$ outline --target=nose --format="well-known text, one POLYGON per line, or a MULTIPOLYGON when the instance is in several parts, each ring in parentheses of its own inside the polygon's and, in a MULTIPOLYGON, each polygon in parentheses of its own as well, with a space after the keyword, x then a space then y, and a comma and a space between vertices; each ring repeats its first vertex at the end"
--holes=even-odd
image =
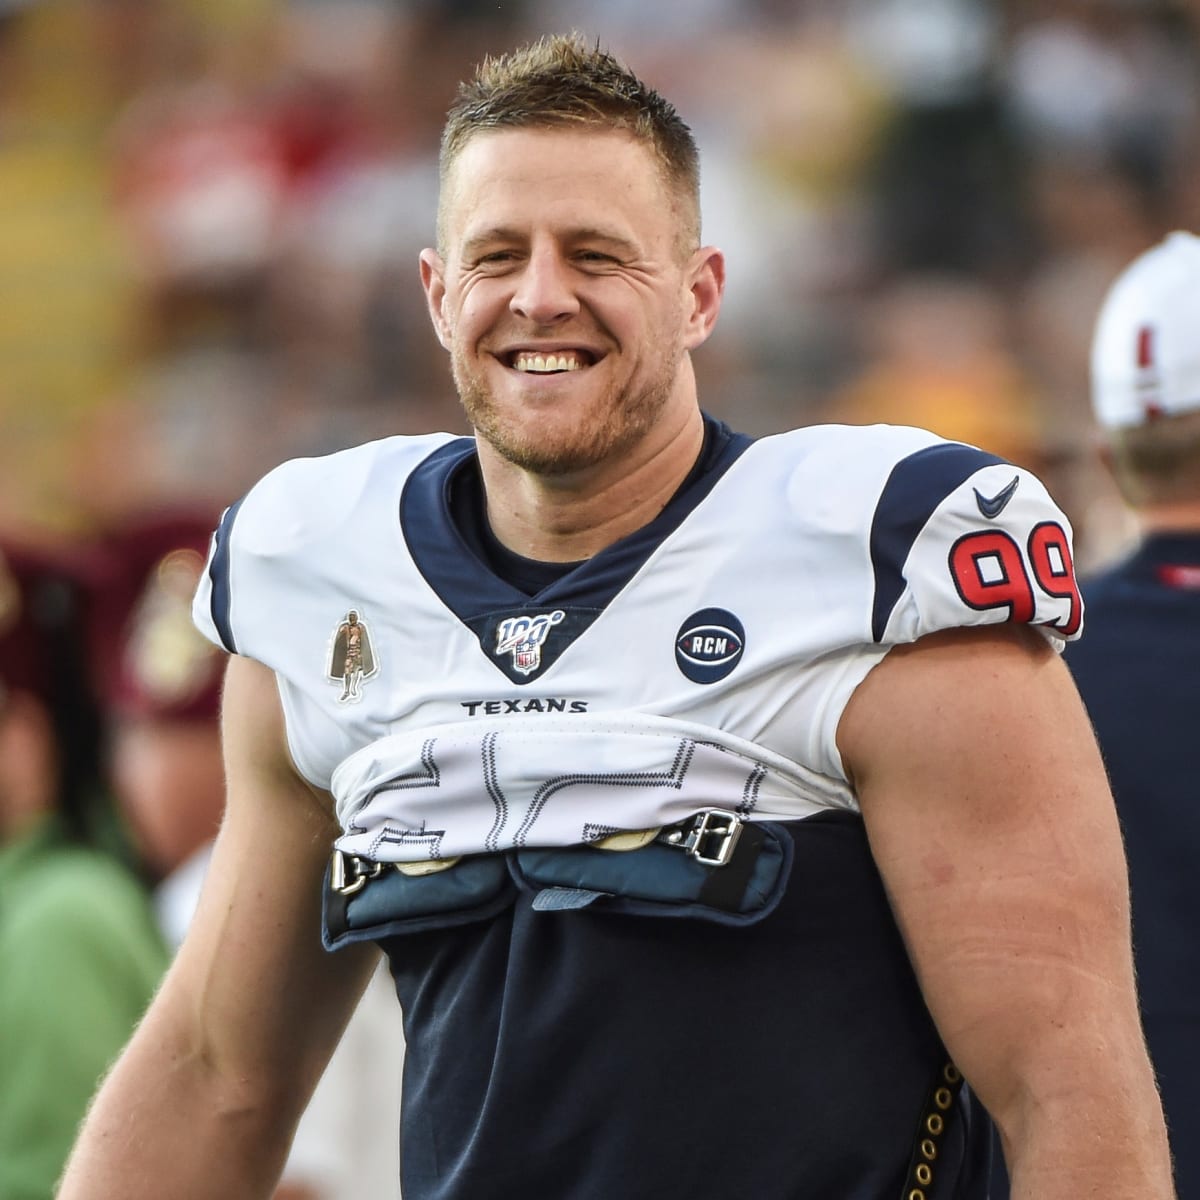
POLYGON ((574 290, 570 267, 556 247, 545 245, 534 249, 520 273, 514 293, 510 301, 510 311, 536 325, 551 325, 559 323, 579 311, 579 302, 574 290))

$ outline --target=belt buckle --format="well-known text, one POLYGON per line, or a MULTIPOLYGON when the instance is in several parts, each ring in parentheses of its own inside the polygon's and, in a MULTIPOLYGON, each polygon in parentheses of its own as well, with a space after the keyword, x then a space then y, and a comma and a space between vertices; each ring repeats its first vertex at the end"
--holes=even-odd
POLYGON ((368 881, 380 875, 384 869, 383 863, 362 858, 336 848, 332 852, 330 871, 330 887, 336 893, 347 896, 355 893, 362 889, 368 881))
POLYGON ((707 809, 696 814, 692 821, 691 828, 685 831, 672 831, 668 840, 677 845, 704 866, 724 867, 731 859, 742 831, 744 820, 737 814, 728 810, 716 809, 707 809))

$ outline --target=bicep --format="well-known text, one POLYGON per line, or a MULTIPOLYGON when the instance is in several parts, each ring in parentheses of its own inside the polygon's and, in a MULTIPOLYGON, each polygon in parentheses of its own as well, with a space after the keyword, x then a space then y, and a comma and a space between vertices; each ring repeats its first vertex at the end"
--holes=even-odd
POLYGON ((337 831, 327 797, 319 796, 300 779, 288 761, 278 694, 271 671, 251 660, 231 659, 224 692, 222 724, 227 780, 226 809, 196 913, 164 988, 165 1002, 187 1008, 196 1036, 217 1067, 240 1078, 255 1075, 306 1093, 315 1082, 378 956, 372 947, 326 953, 320 939, 322 873, 337 831))
POLYGON ((1071 1071, 1072 1046, 1097 1045, 1136 1027, 1123 849, 1104 769, 1084 710, 1064 665, 1038 634, 1010 628, 950 631, 892 651, 852 696, 839 729, 839 744, 858 793, 870 842, 931 1010, 950 1051, 989 1105, 1003 1111, 1019 1091, 1051 1086, 1039 1073, 1071 1071))

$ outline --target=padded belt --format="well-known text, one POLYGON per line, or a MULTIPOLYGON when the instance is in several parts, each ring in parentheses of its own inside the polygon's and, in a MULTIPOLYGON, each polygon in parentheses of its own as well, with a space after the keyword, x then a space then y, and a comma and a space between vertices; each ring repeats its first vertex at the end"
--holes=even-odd
POLYGON ((785 826, 772 822, 750 823, 730 811, 711 809, 656 832, 610 838, 599 844, 530 849, 468 856, 442 864, 380 863, 334 851, 323 889, 323 938, 326 948, 485 920, 512 904, 520 893, 532 897, 532 909, 548 914, 577 910, 659 917, 691 917, 729 925, 754 924, 773 911, 786 889, 793 857, 793 841, 785 826))

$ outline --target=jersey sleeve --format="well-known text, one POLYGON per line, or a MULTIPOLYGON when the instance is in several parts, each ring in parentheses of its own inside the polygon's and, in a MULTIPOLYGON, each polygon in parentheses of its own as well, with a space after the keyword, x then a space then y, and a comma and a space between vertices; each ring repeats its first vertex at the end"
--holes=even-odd
POLYGON ((192 609, 193 622, 201 633, 213 643, 231 653, 237 653, 238 649, 231 622, 230 566, 232 529, 242 502, 240 500, 225 511, 210 541, 208 557, 193 598, 192 609))
POLYGON ((256 659, 278 672, 288 670, 292 645, 309 645, 313 634, 302 616, 303 601, 322 588, 342 584, 355 546, 386 546, 398 534, 398 493, 411 469, 438 447, 458 439, 453 434, 384 438, 322 456, 286 460, 269 471, 224 513, 212 537, 206 566, 193 598, 192 619, 203 635, 227 651, 256 659))
POLYGON ((835 562, 846 619, 842 646, 820 660, 805 752, 815 769, 849 786, 837 742, 838 723, 853 692, 891 648, 942 630, 1020 622, 1040 632, 1057 650, 1081 634, 1084 610, 1073 568, 1071 524, 1035 474, 982 450, 906 427, 841 429, 822 458, 819 520, 826 561, 835 562))
POLYGON ((975 448, 957 443, 936 443, 901 459, 890 473, 879 495, 870 526, 869 546, 874 585, 871 618, 871 639, 882 646, 908 642, 941 629, 1017 622, 1035 627, 1058 648, 1081 634, 1084 610, 1073 566, 1071 525, 1039 479, 1028 471, 975 448))

